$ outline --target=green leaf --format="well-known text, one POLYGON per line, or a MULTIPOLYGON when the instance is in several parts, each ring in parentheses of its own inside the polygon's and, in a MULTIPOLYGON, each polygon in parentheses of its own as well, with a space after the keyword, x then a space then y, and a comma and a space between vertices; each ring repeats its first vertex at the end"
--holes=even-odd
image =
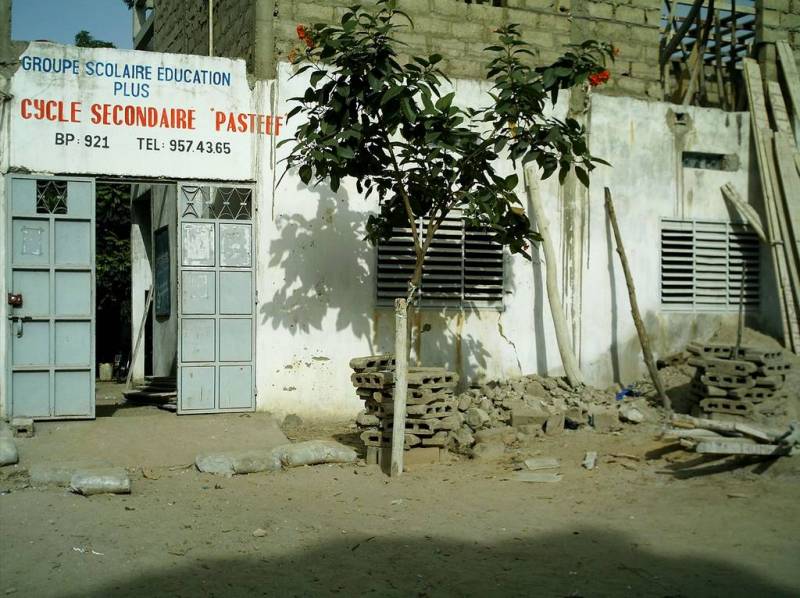
POLYGON ((410 101, 407 97, 403 97, 401 101, 401 108, 406 118, 412 123, 416 122, 416 113, 410 101))
POLYGON ((590 181, 588 173, 582 167, 576 166, 575 169, 575 173, 580 182, 588 189, 590 185, 590 181))
POLYGON ((310 165, 305 164, 300 167, 299 171, 299 175, 303 183, 307 185, 310 181, 312 176, 312 170, 310 165))
POLYGON ((404 86, 396 85, 389 88, 384 94, 381 100, 381 107, 387 103, 400 94, 405 90, 404 86))
POLYGON ((449 109, 455 96, 455 92, 452 92, 442 97, 437 101, 435 105, 438 110, 444 111, 449 109))
POLYGON ((503 185, 506 190, 511 191, 515 189, 518 183, 518 174, 512 174, 504 179, 503 185))

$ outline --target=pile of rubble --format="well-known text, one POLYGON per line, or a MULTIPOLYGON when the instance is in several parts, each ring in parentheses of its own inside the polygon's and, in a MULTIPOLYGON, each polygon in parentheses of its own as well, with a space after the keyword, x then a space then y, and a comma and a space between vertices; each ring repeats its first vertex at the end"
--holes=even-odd
POLYGON ((671 421, 673 427, 664 429, 661 439, 673 441, 677 440, 685 449, 699 453, 724 456, 737 455, 773 457, 797 454, 800 446, 800 424, 793 422, 784 430, 777 430, 759 427, 739 421, 720 421, 693 417, 688 415, 674 414, 671 421))
MULTIPOLYGON (((560 434, 565 428, 574 429, 589 425, 599 432, 611 432, 621 428, 621 422, 641 423, 651 410, 644 399, 615 400, 616 389, 602 390, 586 386, 574 390, 563 379, 531 375, 482 384, 456 396, 454 390, 458 380, 457 374, 438 368, 410 368, 406 426, 405 447, 444 447, 457 453, 480 456, 486 445, 499 446, 512 443, 524 437, 560 434)), ((392 354, 353 359, 350 364, 354 371, 351 378, 359 397, 365 401, 365 409, 356 417, 362 440, 370 453, 390 444, 393 412, 394 360, 392 354)))
MULTIPOLYGON (((459 428, 463 420, 457 412, 454 390, 458 382, 458 375, 441 368, 419 368, 409 368, 404 445, 406 450, 416 447, 428 447, 443 448, 447 445, 449 433, 459 428)), ((360 399, 365 400, 365 409, 357 416, 357 423, 361 433, 361 438, 371 456, 380 449, 391 444, 391 435, 393 430, 395 361, 393 355, 377 355, 351 360, 350 365, 354 371, 351 380, 360 399)))
POLYGON ((718 414, 735 415, 752 418, 761 403, 778 399, 786 399, 786 393, 782 390, 785 382, 786 374, 790 368, 782 351, 758 349, 743 347, 738 349, 732 345, 691 343, 686 349, 692 356, 687 363, 697 369, 691 383, 691 389, 694 395, 699 401, 699 409, 706 414, 718 414))
POLYGON ((490 443, 496 435, 507 441, 525 436, 561 434, 565 428, 574 429, 589 426, 600 432, 611 432, 621 428, 621 421, 636 423, 644 421, 649 408, 644 399, 617 401, 613 390, 606 391, 586 386, 574 390, 563 378, 552 378, 535 375, 528 375, 501 381, 490 382, 468 390, 458 396, 457 408, 463 416, 463 425, 450 433, 449 447, 456 452, 480 455, 483 444, 490 443))

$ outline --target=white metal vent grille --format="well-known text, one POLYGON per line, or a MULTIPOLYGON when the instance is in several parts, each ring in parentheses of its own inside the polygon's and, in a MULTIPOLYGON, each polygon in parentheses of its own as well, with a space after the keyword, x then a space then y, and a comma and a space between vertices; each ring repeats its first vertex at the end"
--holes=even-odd
MULTIPOLYGON (((501 308, 503 304, 503 246, 492 241, 490 232, 468 228, 460 214, 448 216, 435 235, 424 262, 420 298, 420 306, 468 306, 501 308)), ((412 276, 415 259, 411 228, 395 227, 391 239, 378 243, 377 297, 379 304, 389 304, 396 298, 406 296, 408 282, 412 276)), ((423 232, 427 226, 428 219, 420 219, 418 225, 423 232)))
POLYGON ((759 298, 759 239, 746 225, 723 222, 694 221, 663 219, 661 230, 661 302, 664 307, 679 310, 712 310, 721 311, 739 308, 742 281, 744 285, 743 303, 747 306, 757 306, 759 298))

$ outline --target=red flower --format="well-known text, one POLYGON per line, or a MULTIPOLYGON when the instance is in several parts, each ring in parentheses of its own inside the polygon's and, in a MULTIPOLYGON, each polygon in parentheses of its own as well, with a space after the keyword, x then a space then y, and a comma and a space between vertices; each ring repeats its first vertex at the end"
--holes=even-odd
POLYGON ((598 86, 608 81, 610 77, 610 74, 608 70, 604 70, 593 74, 589 75, 589 82, 592 87, 598 86))
POLYGON ((299 39, 301 40, 305 40, 307 36, 307 31, 304 25, 300 24, 298 24, 296 28, 296 32, 299 39))
POLYGON ((312 38, 308 35, 304 38, 306 45, 309 49, 313 49, 315 46, 315 44, 312 38))

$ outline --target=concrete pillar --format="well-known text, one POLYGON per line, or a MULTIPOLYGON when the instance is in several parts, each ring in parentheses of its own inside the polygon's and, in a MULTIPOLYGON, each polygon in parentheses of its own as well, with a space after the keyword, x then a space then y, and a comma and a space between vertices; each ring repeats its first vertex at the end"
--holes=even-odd
POLYGON ((0 0, 0 62, 6 62, 11 60, 12 43, 11 42, 11 24, 12 4, 11 0, 0 0))
POLYGON ((253 74, 257 80, 262 80, 274 78, 276 74, 275 53, 275 19, 274 15, 276 6, 275 0, 255 0, 254 21, 254 49, 253 74))

